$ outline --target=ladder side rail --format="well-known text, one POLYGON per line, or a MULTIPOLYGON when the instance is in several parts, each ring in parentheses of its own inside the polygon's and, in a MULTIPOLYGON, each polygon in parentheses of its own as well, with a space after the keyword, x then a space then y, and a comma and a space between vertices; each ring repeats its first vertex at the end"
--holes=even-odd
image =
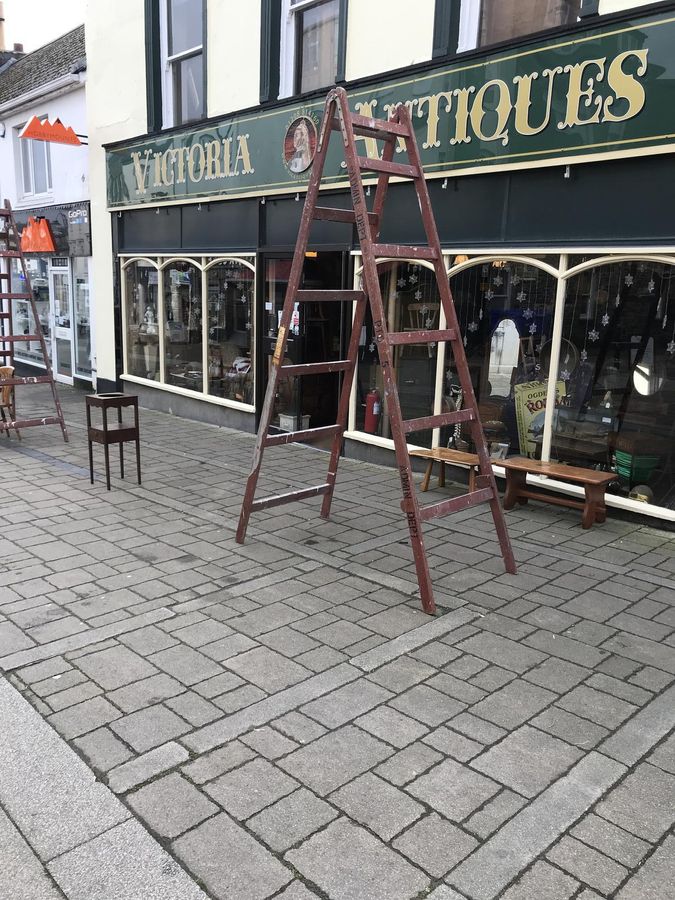
POLYGON ((384 390, 388 403, 389 417, 403 493, 402 507, 406 514, 423 606, 426 612, 431 614, 435 612, 432 585, 423 541, 418 501, 413 488, 412 471, 406 442, 402 427, 402 417, 397 387, 393 371, 391 351, 387 338, 387 329, 372 241, 366 212, 366 202, 346 97, 343 90, 338 105, 343 135, 352 202, 356 213, 357 229, 363 257, 363 278, 372 313, 374 329, 384 384, 384 390))
MULTIPOLYGON (((389 175, 383 172, 379 175, 373 205, 372 212, 376 218, 371 223, 371 239, 374 244, 378 242, 381 230, 382 215, 389 185, 389 175)), ((384 146, 382 156, 382 161, 387 162, 392 161, 397 143, 396 141, 387 141, 384 146)))
MULTIPOLYGON (((421 178, 414 181, 429 246, 436 250, 436 257, 433 261, 440 296, 448 327, 455 330, 456 336, 451 343, 453 359, 464 395, 464 406, 474 409, 475 416, 469 425, 478 456, 481 475, 488 477, 494 496, 489 502, 507 572, 515 573, 516 569, 513 551, 500 502, 494 473, 488 453, 483 429, 478 410, 478 406, 461 338, 461 333, 454 303, 443 261, 439 237, 433 213, 426 178, 421 178)), ((422 171, 421 157, 411 128, 411 137, 405 139, 409 160, 422 171)), ((410 124, 410 114, 406 106, 401 105, 398 110, 401 120, 410 124)))
POLYGON ((236 543, 244 542, 253 504, 263 457, 264 448, 272 417, 275 397, 279 379, 279 371, 284 359, 289 329, 296 296, 299 288, 311 224, 317 200, 331 132, 327 125, 335 101, 331 91, 326 99, 324 115, 302 215, 281 316, 275 348, 271 361, 271 367, 254 449, 251 471, 248 477, 236 535, 236 543))

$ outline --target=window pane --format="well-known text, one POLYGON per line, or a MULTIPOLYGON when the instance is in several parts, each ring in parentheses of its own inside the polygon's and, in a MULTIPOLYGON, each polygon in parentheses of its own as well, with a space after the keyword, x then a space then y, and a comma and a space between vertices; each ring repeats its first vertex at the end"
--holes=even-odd
POLYGON ((30 156, 31 141, 23 139, 19 139, 21 146, 22 174, 23 176, 23 191, 26 193, 32 193, 32 182, 30 156))
MULTIPOLYGON (((387 315, 387 327, 391 332, 438 329, 440 316, 440 301, 433 271, 416 264, 404 262, 387 264, 379 267, 382 296, 387 315)), ((434 406, 436 375, 437 344, 399 345, 393 347, 393 366, 397 380, 400 403, 404 420, 434 415, 434 406)), ((356 429, 390 438, 391 432, 381 370, 370 309, 368 309, 359 344, 358 391, 357 396, 356 429)), ((408 443, 431 447, 432 431, 428 430, 411 433, 408 443)))
MULTIPOLYGON (((50 300, 49 296, 48 263, 46 259, 31 256, 24 258, 31 284, 40 323, 46 339, 48 352, 51 357, 50 300)), ((37 333, 30 306, 27 301, 16 301, 13 305, 13 331, 18 334, 26 334, 37 333)), ((42 352, 38 341, 16 343, 15 348, 15 357, 40 364, 44 364, 42 352)), ((18 260, 13 260, 12 273, 12 290, 17 293, 25 293, 28 289, 18 260)))
POLYGON ((158 273, 156 268, 143 260, 129 264, 125 271, 126 320, 127 374, 154 380, 159 379, 159 335, 158 312, 158 273))
POLYGON ((209 350, 208 393, 245 403, 253 403, 253 366, 252 362, 254 274, 249 268, 236 261, 225 261, 214 266, 207 272, 208 296, 208 338, 209 350))
POLYGON ((633 492, 661 506, 675 507, 675 466, 672 449, 675 439, 675 300, 674 267, 637 261, 612 264, 588 270, 569 280, 566 295, 559 376, 566 386, 565 395, 554 417, 551 456, 560 461, 617 472, 617 484, 612 488, 625 496, 633 492))
POLYGON ((303 92, 326 86, 333 83, 337 68, 338 28, 339 20, 339 0, 330 0, 298 14, 298 39, 297 54, 300 66, 299 75, 299 91, 303 92))
POLYGON ((30 141, 33 162, 34 184, 34 193, 45 193, 49 188, 47 173, 47 159, 46 161, 47 144, 40 141, 30 141))
POLYGON ((480 44, 482 46, 509 40, 545 29, 573 23, 577 20, 581 5, 581 0, 483 0, 481 13, 480 44))
POLYGON ((72 260, 74 283, 75 325, 76 329, 75 340, 76 374, 87 377, 91 376, 92 366, 91 334, 88 265, 88 259, 84 257, 76 257, 72 260))
MULTIPOLYGON (((548 386, 548 362, 550 355, 556 283, 553 277, 533 266, 500 260, 468 268, 452 277, 450 282, 474 390, 489 451, 495 458, 516 454, 537 458, 541 457, 544 411, 548 386)), ((444 380, 445 403, 449 409, 461 408, 464 402, 455 367, 448 356, 444 380)), ((474 450, 468 427, 442 429, 442 439, 461 450, 474 450)))
POLYGON ((165 381, 170 384, 203 393, 202 320, 201 272, 196 266, 186 262, 177 262, 164 269, 164 299, 165 321, 164 335, 165 361, 165 381))
POLYGON ((169 0, 169 55, 173 55, 202 45, 203 39, 203 0, 169 0))
POLYGON ((202 53, 187 59, 173 63, 175 78, 176 124, 181 124, 196 120, 202 117, 204 112, 203 91, 203 60, 202 53))

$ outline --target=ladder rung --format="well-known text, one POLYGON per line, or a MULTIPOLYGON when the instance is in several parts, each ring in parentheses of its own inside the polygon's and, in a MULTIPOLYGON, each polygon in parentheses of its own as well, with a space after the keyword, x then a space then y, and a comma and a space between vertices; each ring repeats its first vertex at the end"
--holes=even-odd
POLYGON ((419 169, 411 165, 391 162, 374 158, 358 156, 357 163, 362 170, 380 172, 392 176, 392 175, 412 179, 421 177, 421 173, 419 169))
POLYGON ((301 302, 348 302, 361 301, 365 299, 365 292, 357 290, 298 290, 295 296, 296 301, 301 302))
POLYGON ((389 333, 388 338, 391 345, 411 344, 437 342, 451 341, 456 339, 456 331, 453 329, 446 329, 442 330, 416 331, 397 332, 389 333))
POLYGON ((351 360, 336 360, 323 362, 291 365, 287 365, 279 367, 279 371, 284 373, 285 376, 300 376, 318 374, 329 374, 348 370, 352 365, 351 360))
POLYGON ((382 133, 382 138, 388 134, 399 136, 409 136, 409 131, 407 127, 400 123, 388 120, 375 119, 354 114, 351 114, 351 120, 355 131, 359 132, 363 129, 382 133))
POLYGON ((49 375, 43 376, 30 376, 24 377, 20 376, 7 379, 0 379, 0 383, 3 386, 46 383, 51 383, 53 379, 49 375))
POLYGON ((0 301, 6 299, 10 300, 15 299, 23 299, 28 300, 32 299, 32 295, 28 293, 20 293, 4 292, 0 292, 0 301))
MULTIPOLYGON (((326 207, 315 207, 314 214, 314 219, 341 222, 354 224, 356 220, 355 213, 350 209, 345 209, 326 207)), ((377 223, 378 219, 378 215, 368 212, 368 218, 371 223, 377 223)))
POLYGON ((406 434, 431 428, 441 427, 474 420, 475 416, 474 410, 470 408, 414 419, 408 420, 402 422, 403 429, 406 434))
POLYGON ((491 487, 481 489, 420 508, 420 519, 424 521, 443 516, 453 512, 457 512, 478 504, 492 500, 495 495, 491 487))
POLYGON ((330 488, 330 484, 323 484, 317 486, 290 492, 283 494, 270 496, 253 501, 251 505, 251 511, 268 508, 299 500, 309 498, 320 495, 326 494, 330 488))
POLYGON ((409 259, 424 259, 433 260, 437 258, 436 252, 433 248, 427 247, 390 244, 372 244, 373 253, 377 257, 385 257, 409 259))
POLYGON ((9 280, 11 276, 9 275, 11 274, 7 273, 0 272, 0 279, 2 279, 9 280))
POLYGON ((0 419, 0 431, 14 429, 22 429, 30 427, 35 427, 43 425, 61 424, 61 419, 55 416, 48 416, 43 418, 30 419, 26 420, 18 420, 3 422, 0 419))
POLYGON ((40 340, 40 336, 36 334, 22 334, 18 335, 0 335, 0 343, 6 342, 11 343, 21 342, 38 341, 40 340))
POLYGON ((289 432, 284 432, 279 434, 269 435, 265 438, 264 446, 272 446, 298 442, 305 442, 309 443, 326 437, 330 437, 342 432, 340 425, 335 425, 327 426, 299 431, 289 432))
POLYGON ((0 258, 17 258, 22 255, 20 251, 14 250, 10 250, 0 249, 0 258))

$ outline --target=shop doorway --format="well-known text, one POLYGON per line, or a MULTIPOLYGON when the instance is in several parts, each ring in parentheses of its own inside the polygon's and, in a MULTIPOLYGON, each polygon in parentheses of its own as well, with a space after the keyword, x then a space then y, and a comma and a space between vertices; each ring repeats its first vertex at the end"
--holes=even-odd
POLYGON ((53 340, 51 353, 55 378, 62 383, 73 384, 73 343, 71 282, 68 258, 52 258, 49 272, 50 284, 50 291, 53 303, 54 326, 52 330, 53 340))
MULTIPOLYGON (((343 358, 346 324, 350 319, 350 310, 346 303, 319 303, 297 304, 293 315, 285 360, 287 364, 309 363, 343 358)), ((324 374, 304 378, 292 377, 280 379, 272 417, 272 426, 285 431, 299 430, 335 424, 341 379, 339 374, 324 374)), ((292 261, 292 257, 266 255, 264 259, 263 362, 262 380, 265 391, 267 384, 292 261)), ((301 287, 305 289, 322 290, 345 288, 347 258, 343 252, 332 251, 307 253, 301 287)))

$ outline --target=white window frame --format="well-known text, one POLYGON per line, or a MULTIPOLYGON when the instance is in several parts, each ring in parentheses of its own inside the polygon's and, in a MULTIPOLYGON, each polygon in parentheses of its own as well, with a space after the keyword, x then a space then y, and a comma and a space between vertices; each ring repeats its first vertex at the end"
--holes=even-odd
POLYGON ((296 14, 314 6, 322 5, 327 0, 281 0, 280 56, 279 63, 279 99, 290 97, 296 93, 295 88, 296 54, 297 50, 296 43, 296 14))
MULTIPOLYGON (((160 48, 162 75, 162 123, 164 128, 169 128, 181 123, 176 123, 176 99, 174 89, 174 65, 184 60, 197 55, 201 55, 203 66, 205 62, 203 42, 173 55, 168 54, 169 42, 169 0, 163 0, 160 4, 160 48)), ((203 97, 204 111, 207 97, 203 97)), ((202 3, 203 14, 205 14, 204 4, 202 3)))
MULTIPOLYGON (((53 195, 53 180, 51 154, 49 142, 18 137, 20 133, 25 126, 25 122, 15 127, 15 138, 17 165, 17 196, 22 199, 49 198, 53 195), (47 179, 47 190, 39 192, 35 190, 34 153, 36 145, 42 145, 45 158, 47 179), (30 190, 25 189, 24 145, 27 145, 27 151, 30 162, 30 190)), ((38 117, 42 122, 47 118, 47 114, 38 117)))

